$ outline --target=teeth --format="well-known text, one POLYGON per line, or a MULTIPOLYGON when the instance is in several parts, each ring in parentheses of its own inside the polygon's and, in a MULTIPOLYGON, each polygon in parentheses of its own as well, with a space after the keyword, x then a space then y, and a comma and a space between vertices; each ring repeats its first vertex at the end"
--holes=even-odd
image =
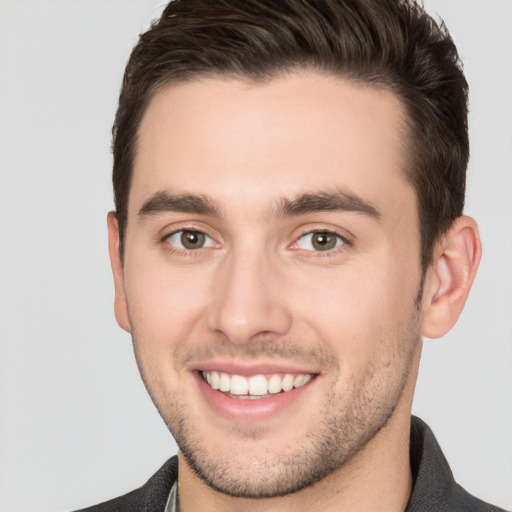
MULTIPOLYGON (((244 395, 248 394, 249 388, 249 384, 246 378, 237 375, 233 375, 230 380, 231 380, 231 385, 230 390, 232 394, 239 395, 244 395)), ((226 374, 221 374, 224 376, 225 375, 229 380, 229 376, 226 374)))
POLYGON ((247 396, 260 396, 289 391, 294 388, 298 388, 308 383, 312 379, 312 374, 285 374, 282 376, 279 374, 275 374, 268 377, 264 375, 256 375, 248 378, 238 375, 231 375, 223 372, 211 371, 202 371, 203 380, 209 384, 212 389, 228 392, 234 395, 247 396))
POLYGON ((231 381, 230 377, 226 374, 222 372, 219 376, 219 387, 220 391, 226 392, 230 391, 231 387, 231 381))
POLYGON ((278 393, 281 392, 282 388, 282 380, 280 376, 278 375, 274 375, 268 379, 267 386, 268 392, 272 394, 278 393))
POLYGON ((294 379, 293 375, 289 374, 286 374, 282 382, 282 387, 283 391, 289 391, 294 388, 293 387, 294 383, 294 379))
POLYGON ((294 378, 293 385, 295 387, 299 387, 304 384, 305 375, 298 375, 294 378))
POLYGON ((303 374, 301 375, 297 375, 294 380, 294 386, 295 388, 300 387, 304 385, 310 381, 312 377, 310 374, 303 374))
POLYGON ((219 374, 216 372, 208 372, 207 377, 207 381, 210 386, 215 390, 219 389, 219 374), (210 378, 209 382, 208 380, 208 374, 210 378))
MULTIPOLYGON (((258 376, 251 377, 248 382, 248 393, 251 395, 265 395, 268 391, 267 386, 268 388, 267 379, 262 375, 256 375, 258 376)), ((236 376, 233 376, 233 380, 234 378, 236 376)), ((245 380, 247 379, 242 379, 245 380)))

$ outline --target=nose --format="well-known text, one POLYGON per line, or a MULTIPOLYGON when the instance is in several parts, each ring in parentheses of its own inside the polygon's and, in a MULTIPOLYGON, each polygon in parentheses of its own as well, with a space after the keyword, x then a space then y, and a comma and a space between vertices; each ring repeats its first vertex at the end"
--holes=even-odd
POLYGON ((271 336, 282 336, 290 330, 292 316, 286 305, 286 289, 277 269, 278 263, 272 265, 263 254, 251 254, 245 253, 232 254, 221 263, 215 278, 216 289, 207 320, 208 328, 228 339, 231 343, 241 345, 261 338, 261 335, 271 336))

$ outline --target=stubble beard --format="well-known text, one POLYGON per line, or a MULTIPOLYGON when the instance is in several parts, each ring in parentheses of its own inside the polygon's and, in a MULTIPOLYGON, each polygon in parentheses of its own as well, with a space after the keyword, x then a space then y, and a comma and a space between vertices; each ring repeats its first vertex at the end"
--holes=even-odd
MULTIPOLYGON (((346 389, 335 389, 340 371, 334 371, 330 388, 317 415, 320 419, 305 431, 300 442, 293 447, 288 446, 279 452, 267 453, 263 450, 228 451, 223 455, 209 445, 206 433, 200 431, 186 404, 177 393, 152 380, 145 372, 135 333, 133 337, 135 352, 142 378, 155 405, 175 439, 182 455, 192 470, 212 489, 233 497, 254 498, 271 498, 295 493, 314 484, 346 466, 386 425, 392 417, 403 395, 421 343, 419 313, 416 309, 403 333, 395 333, 394 343, 395 349, 389 361, 370 366, 354 381, 348 395, 346 389)), ((231 432, 226 432, 226 443, 229 447, 231 435, 250 443, 266 435, 261 429, 248 426, 234 426, 231 432)), ((260 353, 266 355, 282 353, 290 357, 290 349, 280 349, 278 345, 273 345, 271 350, 262 349, 260 353)), ((325 366, 328 357, 330 365, 338 364, 332 356, 322 352, 318 357, 325 366)))

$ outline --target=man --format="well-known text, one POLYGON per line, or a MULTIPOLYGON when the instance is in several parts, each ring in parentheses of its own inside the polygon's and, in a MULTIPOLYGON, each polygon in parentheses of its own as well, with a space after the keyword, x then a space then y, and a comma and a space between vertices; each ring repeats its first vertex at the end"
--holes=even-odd
POLYGON ((197 510, 344 510, 407 511, 499 510, 467 494, 455 481, 430 429, 410 414, 423 337, 437 338, 449 331, 460 315, 478 267, 481 250, 476 222, 462 215, 468 150, 467 127, 467 85, 450 35, 413 2, 394 0, 222 0, 179 0, 168 5, 159 21, 140 38, 127 66, 114 129, 114 187, 117 210, 108 216, 109 244, 116 291, 115 310, 118 324, 132 335, 136 357, 145 385, 181 450, 139 490, 88 510, 192 511, 197 510))

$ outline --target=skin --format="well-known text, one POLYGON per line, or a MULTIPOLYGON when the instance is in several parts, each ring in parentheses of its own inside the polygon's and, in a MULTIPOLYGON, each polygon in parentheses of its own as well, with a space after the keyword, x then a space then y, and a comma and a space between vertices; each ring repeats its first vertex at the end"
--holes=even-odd
POLYGON ((179 494, 181 511, 198 510, 405 510, 412 484, 408 455, 410 413, 423 336, 437 337, 449 330, 461 312, 481 255, 476 223, 468 217, 460 217, 435 249, 433 264, 422 280, 416 196, 406 179, 402 104, 390 91, 377 90, 311 72, 296 72, 263 83, 211 78, 166 87, 154 96, 141 123, 130 196, 124 262, 120 258, 116 216, 108 216, 110 248, 116 288, 116 316, 120 326, 132 334, 137 361, 149 393, 180 446, 179 494), (276 408, 269 416, 229 417, 215 409, 202 392, 197 370, 227 367, 252 374, 268 366, 315 375, 291 404, 276 408), (309 193, 343 197, 344 203, 326 212, 304 199, 309 193), (180 247, 182 229, 206 234, 205 245, 194 250, 180 247), (331 232, 337 246, 324 250, 312 245, 310 233, 331 232), (176 202, 185 195, 196 199, 176 202))

